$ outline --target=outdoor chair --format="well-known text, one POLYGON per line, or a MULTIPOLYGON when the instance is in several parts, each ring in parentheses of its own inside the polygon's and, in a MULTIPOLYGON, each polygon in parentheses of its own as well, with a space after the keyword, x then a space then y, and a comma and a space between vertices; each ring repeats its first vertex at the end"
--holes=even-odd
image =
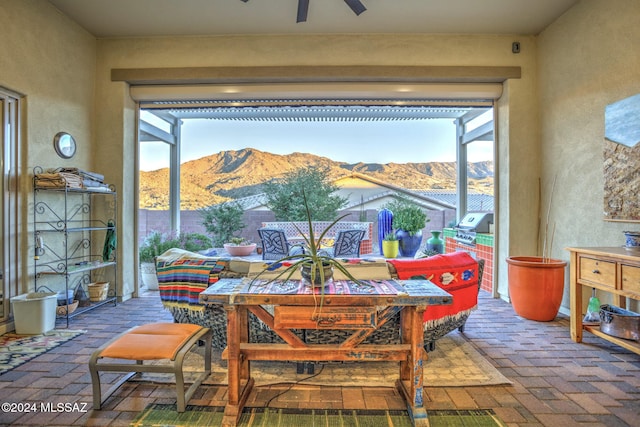
POLYGON ((331 257, 347 257, 358 258, 360 255, 360 250, 361 242, 365 234, 365 230, 357 229, 348 230, 338 231, 333 247, 326 250, 331 257))
POLYGON ((285 232, 281 229, 272 229, 262 228, 257 230, 261 240, 262 250, 262 260, 277 260, 290 255, 291 249, 292 249, 286 237, 285 232))

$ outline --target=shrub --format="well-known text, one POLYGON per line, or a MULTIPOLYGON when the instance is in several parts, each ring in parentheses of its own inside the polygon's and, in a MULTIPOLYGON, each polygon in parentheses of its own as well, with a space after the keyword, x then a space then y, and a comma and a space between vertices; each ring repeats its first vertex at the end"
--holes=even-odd
POLYGON ((338 195, 334 194, 340 188, 331 183, 328 169, 310 166, 288 173, 282 178, 273 182, 264 183, 263 187, 267 197, 267 205, 274 214, 276 221, 308 221, 307 212, 304 206, 308 206, 312 221, 333 221, 338 215, 338 210, 347 205, 347 199, 338 195))
POLYGON ((139 250, 139 260, 141 263, 148 262, 154 262, 156 257, 173 248, 179 248, 194 252, 206 249, 212 247, 212 241, 208 236, 198 233, 189 233, 185 232, 177 233, 162 233, 158 231, 152 231, 145 239, 139 250))
POLYGON ((426 214, 419 205, 405 198, 399 197, 388 204, 384 207, 392 211, 393 215, 393 221, 392 225, 395 230, 403 230, 412 235, 423 229, 429 220, 426 214))
POLYGON ((201 209, 200 212, 203 217, 203 224, 206 230, 213 235, 213 245, 216 247, 222 247, 224 243, 230 242, 234 235, 244 229, 246 225, 243 220, 244 208, 237 202, 228 202, 222 204, 214 205, 201 209))

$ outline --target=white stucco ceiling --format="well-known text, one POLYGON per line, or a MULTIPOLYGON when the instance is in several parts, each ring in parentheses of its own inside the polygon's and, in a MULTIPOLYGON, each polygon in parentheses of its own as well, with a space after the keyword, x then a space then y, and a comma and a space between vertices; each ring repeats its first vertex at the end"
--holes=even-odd
POLYGON ((357 17, 343 0, 310 0, 307 22, 296 23, 298 0, 147 0, 49 0, 52 4, 98 38, 119 37, 174 36, 230 34, 350 33, 407 33, 512 34, 534 35, 539 33, 579 0, 361 0, 367 10, 357 17))

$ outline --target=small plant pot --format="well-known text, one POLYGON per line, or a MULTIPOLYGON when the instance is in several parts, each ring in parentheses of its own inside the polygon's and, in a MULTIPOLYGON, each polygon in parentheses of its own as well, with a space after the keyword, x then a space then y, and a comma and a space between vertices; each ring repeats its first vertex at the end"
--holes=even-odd
POLYGON ((383 256, 386 258, 396 258, 398 255, 399 247, 399 243, 397 240, 393 241, 382 240, 382 246, 383 256))
POLYGON ((255 243, 247 245, 239 245, 225 244, 223 245, 228 254, 232 256, 247 256, 251 254, 255 250, 257 245, 255 243))
POLYGON ((319 268, 316 268, 315 276, 312 282, 312 269, 310 265, 303 264, 300 268, 301 276, 306 282, 318 287, 322 286, 333 277, 333 269, 331 265, 324 265, 323 268, 324 278, 323 282, 321 274, 319 268))

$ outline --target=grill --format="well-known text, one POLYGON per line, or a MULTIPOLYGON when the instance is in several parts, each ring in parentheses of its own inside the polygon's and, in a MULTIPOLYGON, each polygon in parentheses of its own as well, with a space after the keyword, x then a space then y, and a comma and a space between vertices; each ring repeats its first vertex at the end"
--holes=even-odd
POLYGON ((454 228, 456 230, 456 234, 454 240, 468 245, 475 246, 477 233, 490 233, 490 226, 493 222, 493 213, 485 212, 471 212, 466 214, 454 228))

